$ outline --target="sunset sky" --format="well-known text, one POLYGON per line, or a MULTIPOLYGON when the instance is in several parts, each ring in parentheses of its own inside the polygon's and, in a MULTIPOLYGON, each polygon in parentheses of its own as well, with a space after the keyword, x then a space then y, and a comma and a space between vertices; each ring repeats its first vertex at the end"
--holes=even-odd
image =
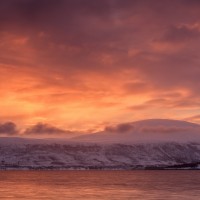
POLYGON ((44 126, 57 129, 62 133, 62 130, 90 132, 103 129, 103 127, 114 124, 152 118, 177 119, 200 123, 200 0, 194 0, 59 0, 0 0, 0 134, 7 128, 12 133, 17 129, 30 130, 30 127, 44 126))

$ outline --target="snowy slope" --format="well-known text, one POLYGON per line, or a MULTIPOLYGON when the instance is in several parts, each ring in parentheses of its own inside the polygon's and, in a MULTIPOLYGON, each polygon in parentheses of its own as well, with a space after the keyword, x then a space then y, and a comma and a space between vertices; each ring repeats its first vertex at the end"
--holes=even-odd
POLYGON ((168 166, 200 163, 200 145, 199 134, 200 126, 196 124, 181 121, 169 120, 145 120, 131 123, 123 124, 113 127, 107 127, 105 131, 89 135, 74 138, 73 140, 63 141, 59 139, 38 139, 10 138, 0 138, 0 169, 19 168, 35 168, 33 169, 42 168, 81 168, 119 168, 125 169, 140 168, 162 166, 166 167, 168 166))
POLYGON ((15 145, 9 146, 5 145, 0 147, 0 161, 4 164, 1 166, 5 166, 9 167, 14 166, 15 168, 20 167, 51 167, 55 168, 59 167, 63 168, 78 167, 93 167, 104 168, 108 167, 119 168, 132 168, 152 166, 169 166, 187 163, 196 163, 200 161, 200 144, 194 143, 183 144, 175 143, 166 143, 158 144, 137 144, 133 145, 119 144, 102 145, 98 144, 33 144, 15 145))

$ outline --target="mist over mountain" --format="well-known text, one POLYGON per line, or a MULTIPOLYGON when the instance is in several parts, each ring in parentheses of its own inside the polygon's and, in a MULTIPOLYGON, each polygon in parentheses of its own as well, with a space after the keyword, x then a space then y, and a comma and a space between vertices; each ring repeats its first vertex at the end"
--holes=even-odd
POLYGON ((11 122, 0 124, 0 136, 5 137, 15 137, 39 139, 46 139, 51 138, 52 140, 57 138, 58 139, 71 142, 81 142, 104 143, 123 143, 154 142, 166 142, 170 141, 175 142, 181 142, 200 141, 200 125, 198 124, 178 120, 160 119, 148 119, 146 120, 136 121, 134 122, 124 123, 113 126, 109 126, 105 127, 103 131, 93 133, 91 132, 83 132, 73 131, 62 129, 52 125, 41 123, 36 124, 26 128, 24 131, 20 131, 15 123, 11 122))
POLYGON ((153 119, 149 120, 146 120, 106 127, 102 132, 87 134, 81 136, 68 138, 52 138, 40 139, 12 137, 0 137, 0 169, 78 169, 82 168, 87 169, 135 169, 140 168, 144 169, 149 168, 168 168, 173 167, 181 168, 186 167, 199 169, 200 161, 200 125, 182 121, 158 119, 153 119))
POLYGON ((85 142, 115 143, 128 143, 149 142, 147 143, 156 142, 183 142, 200 141, 200 125, 183 121, 174 120, 160 119, 151 119, 147 120, 137 121, 136 122, 120 124, 115 126, 105 127, 104 131, 92 134, 80 136, 73 139, 76 141, 85 142))
POLYGON ((124 123, 113 126, 109 126, 105 127, 103 131, 93 133, 88 131, 89 132, 81 132, 62 129, 50 124, 40 123, 28 127, 23 131, 18 129, 16 124, 12 122, 8 122, 0 125, 0 136, 5 137, 15 137, 41 139, 49 139, 47 138, 55 139, 55 138, 71 142, 81 142, 104 143, 127 143, 150 142, 165 142, 170 141, 179 142, 200 141, 200 125, 198 124, 178 120, 160 119, 148 119, 134 122, 124 123))

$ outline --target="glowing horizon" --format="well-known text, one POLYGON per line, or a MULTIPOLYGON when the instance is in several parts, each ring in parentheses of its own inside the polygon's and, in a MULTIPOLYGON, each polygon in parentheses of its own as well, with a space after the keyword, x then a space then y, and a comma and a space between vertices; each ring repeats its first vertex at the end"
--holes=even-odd
POLYGON ((200 123, 200 71, 199 47, 200 37, 200 5, 199 1, 178 0, 175 2, 152 0, 147 1, 143 0, 125 0, 121 1, 115 0, 88 1, 72 0, 45 0, 37 1, 12 0, 0 2, 0 91, 1 95, 0 108, 0 124, 11 122, 17 124, 20 129, 25 129, 38 123, 49 124, 60 129, 72 131, 95 131, 100 130, 109 125, 145 119, 159 118, 184 120, 196 123, 200 123))

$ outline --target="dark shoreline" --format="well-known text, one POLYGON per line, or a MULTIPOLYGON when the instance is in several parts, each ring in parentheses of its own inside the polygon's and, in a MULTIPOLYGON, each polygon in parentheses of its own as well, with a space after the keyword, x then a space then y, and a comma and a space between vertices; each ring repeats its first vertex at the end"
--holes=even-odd
POLYGON ((60 170, 101 170, 119 170, 124 171, 129 170, 200 170, 200 162, 195 162, 197 163, 187 163, 174 165, 166 166, 61 166, 40 166, 36 167, 30 166, 20 166, 12 165, 0 166, 0 171, 19 170, 19 171, 28 170, 34 171, 47 170, 53 170, 51 171, 60 170))

